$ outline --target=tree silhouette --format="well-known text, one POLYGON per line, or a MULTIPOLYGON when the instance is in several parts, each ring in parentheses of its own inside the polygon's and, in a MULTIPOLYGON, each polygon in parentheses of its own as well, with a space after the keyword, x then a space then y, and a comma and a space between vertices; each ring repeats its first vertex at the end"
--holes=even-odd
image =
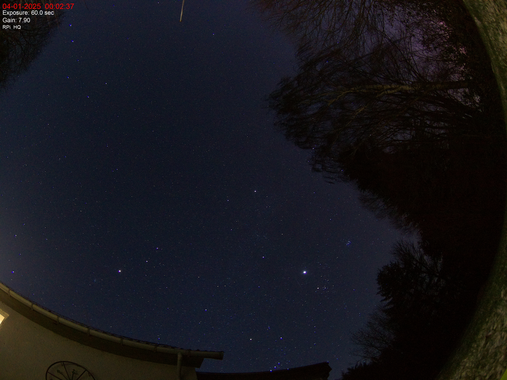
POLYGON ((348 47, 356 51, 368 43, 372 37, 381 37, 380 31, 384 30, 386 6, 383 2, 368 0, 345 1, 327 0, 310 1, 300 0, 254 0, 252 4, 272 23, 275 28, 283 31, 297 41, 298 45, 314 51, 319 51, 333 45, 339 41, 342 48, 348 47))
MULTIPOLYGON (((378 275, 377 282, 379 286, 379 294, 383 300, 385 313, 391 317, 402 314, 404 310, 419 309, 421 317, 427 319, 432 315, 423 315, 423 309, 431 314, 440 307, 442 296, 448 301, 448 297, 441 294, 452 280, 442 273, 442 257, 437 258, 426 255, 423 250, 412 243, 398 242, 395 246, 392 254, 396 260, 383 268, 378 275)), ((461 290, 456 288, 456 281, 454 280, 455 294, 461 290)))
POLYGON ((393 329, 389 319, 382 308, 371 314, 365 327, 353 334, 351 341, 361 348, 355 352, 356 355, 361 357, 368 362, 377 362, 382 353, 391 346, 392 343, 395 336, 395 332, 393 329))
MULTIPOLYGON (((463 326, 462 310, 460 306, 463 301, 465 279, 460 278, 458 273, 452 274, 445 274, 442 269, 442 258, 437 259, 426 254, 423 248, 407 242, 399 242, 395 247, 393 253, 395 260, 381 269, 378 275, 379 294, 383 297, 383 303, 370 317, 366 326, 353 335, 353 341, 360 346, 359 355, 366 361, 363 366, 373 366, 387 378, 403 378, 402 374, 415 378, 425 378, 430 375, 445 362, 453 347, 452 342, 458 338, 463 326), (414 368, 418 368, 417 373, 412 373, 414 368), (446 340, 442 341, 444 335, 446 340)), ((357 372, 357 368, 351 368, 349 375, 357 372)))
POLYGON ((487 278, 497 246, 505 209, 506 147, 505 129, 497 88, 485 50, 473 21, 459 1, 412 0, 330 1, 259 0, 270 19, 298 41, 298 74, 283 79, 269 98, 270 106, 276 113, 276 125, 296 146, 312 150, 311 167, 323 173, 330 182, 351 181, 361 190, 361 201, 378 216, 389 218, 397 227, 418 233, 419 244, 400 242, 393 249, 394 260, 379 272, 377 280, 383 302, 364 327, 353 336, 360 348, 359 355, 365 360, 341 375, 344 380, 373 378, 390 380, 408 378, 425 379, 434 377, 452 351, 473 311, 478 290, 487 278))
POLYGON ((303 59, 300 73, 292 78, 285 78, 270 96, 270 107, 277 112, 277 125, 289 139, 302 148, 314 150, 312 161, 315 170, 338 174, 337 161, 345 160, 344 151, 352 158, 362 144, 370 144, 385 152, 394 152, 405 144, 415 145, 440 144, 447 148, 455 134, 478 135, 476 131, 470 130, 471 120, 477 120, 482 113, 480 106, 481 94, 473 88, 459 64, 438 66, 432 57, 414 59, 414 52, 408 49, 407 43, 403 38, 395 41, 384 40, 381 44, 371 47, 371 53, 354 58, 337 46, 303 59))
MULTIPOLYGON (((293 78, 284 78, 270 97, 270 106, 276 113, 278 126, 287 138, 303 149, 313 149, 312 164, 314 170, 326 172, 330 180, 341 180, 342 162, 350 161, 363 144, 373 145, 385 152, 394 152, 408 142, 411 147, 440 144, 444 149, 463 135, 473 138, 483 132, 480 125, 489 88, 477 80, 479 64, 471 57, 487 55, 479 39, 469 38, 464 42, 459 37, 469 33, 474 21, 462 23, 459 28, 451 28, 426 7, 416 10, 414 3, 398 4, 394 1, 320 2, 299 2, 277 1, 275 13, 279 22, 292 26, 288 29, 303 29, 297 35, 302 35, 298 55, 300 70, 293 78), (311 31, 331 22, 315 21, 329 16, 335 23, 319 33, 311 31), (338 36, 328 37, 338 29, 338 36), (415 12, 419 16, 410 18, 415 12), (319 40, 320 33, 326 34, 319 40)), ((466 10, 459 7, 451 7, 446 18, 453 20, 466 10)))
MULTIPOLYGON (((32 17, 30 23, 23 24, 20 30, 16 29, 4 30, 0 30, 0 88, 6 88, 10 82, 28 68, 42 50, 43 46, 48 42, 52 32, 61 22, 64 14, 62 10, 55 10, 55 15, 44 17, 40 16, 32 17)), ((20 3, 13 0, 2 2, 9 4, 20 3)), ((43 1, 39 4, 43 5, 49 1, 43 1)))

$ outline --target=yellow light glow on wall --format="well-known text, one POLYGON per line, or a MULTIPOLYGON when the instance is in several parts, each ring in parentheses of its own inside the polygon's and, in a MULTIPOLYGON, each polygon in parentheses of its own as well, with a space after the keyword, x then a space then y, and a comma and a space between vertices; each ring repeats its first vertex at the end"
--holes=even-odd
POLYGON ((0 325, 3 321, 3 320, 7 318, 8 316, 8 314, 2 310, 0 308, 0 325))

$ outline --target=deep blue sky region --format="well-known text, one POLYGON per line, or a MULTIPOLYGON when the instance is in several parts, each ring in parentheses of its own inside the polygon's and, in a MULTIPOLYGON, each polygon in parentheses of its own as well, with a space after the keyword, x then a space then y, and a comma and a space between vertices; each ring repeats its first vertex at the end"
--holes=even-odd
POLYGON ((138 339, 192 349, 225 351, 223 361, 205 360, 201 370, 231 372, 264 371, 329 361, 333 379, 359 358, 351 356, 350 334, 360 328, 379 303, 375 281, 377 270, 391 260, 389 252, 400 234, 385 221, 379 221, 361 206, 353 184, 330 184, 306 162, 311 154, 292 145, 276 128, 266 99, 283 77, 295 71, 295 48, 288 37, 273 29, 245 0, 186 0, 182 23, 179 19, 181 1, 76 1, 36 60, 1 94, 0 127, 0 280, 28 298, 60 314, 100 329, 138 339))

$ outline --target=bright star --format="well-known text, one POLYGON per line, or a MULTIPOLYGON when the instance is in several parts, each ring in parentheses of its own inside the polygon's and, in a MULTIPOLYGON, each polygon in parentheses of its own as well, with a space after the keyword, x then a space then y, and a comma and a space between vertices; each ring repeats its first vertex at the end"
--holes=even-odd
POLYGON ((305 270, 303 270, 302 274, 307 274, 307 271, 305 270))

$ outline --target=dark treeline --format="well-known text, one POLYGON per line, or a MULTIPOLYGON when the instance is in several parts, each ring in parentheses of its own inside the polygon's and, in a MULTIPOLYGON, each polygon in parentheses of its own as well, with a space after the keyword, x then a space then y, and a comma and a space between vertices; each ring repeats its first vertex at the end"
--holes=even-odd
POLYGON ((292 77, 283 79, 270 97, 270 107, 276 112, 278 128, 299 147, 312 150, 312 169, 323 173, 329 182, 352 181, 360 189, 363 204, 380 217, 389 218, 398 228, 418 235, 418 243, 400 241, 393 249, 393 261, 379 271, 377 281, 382 303, 363 329, 354 334, 362 361, 342 374, 343 380, 368 379, 428 379, 436 377, 456 346, 474 311, 481 288, 487 279, 498 245, 505 207, 506 151, 505 126, 497 87, 488 58, 473 21, 460 1, 333 0, 311 1, 258 0, 258 5, 268 18, 298 41, 299 72, 292 77))

